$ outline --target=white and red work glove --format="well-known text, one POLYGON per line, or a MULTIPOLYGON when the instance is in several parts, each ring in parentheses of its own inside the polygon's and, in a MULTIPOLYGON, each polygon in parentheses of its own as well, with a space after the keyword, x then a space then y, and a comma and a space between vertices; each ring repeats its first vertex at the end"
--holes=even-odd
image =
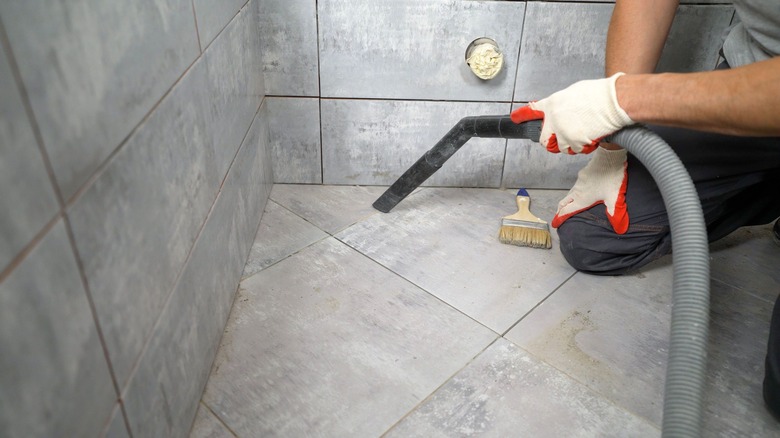
POLYGON ((627 184, 627 153, 626 149, 612 150, 598 147, 589 162, 578 174, 578 179, 570 191, 559 203, 557 212, 552 221, 552 227, 557 228, 570 217, 599 204, 605 204, 608 220, 617 234, 624 234, 628 231, 629 221, 625 200, 625 196, 627 184))
POLYGON ((600 140, 626 126, 634 124, 634 122, 619 105, 616 95, 615 82, 624 73, 618 73, 608 78, 580 81, 539 101, 533 102, 512 112, 511 119, 516 123, 543 119, 540 142, 550 152, 566 152, 570 154, 583 153, 590 153, 598 147, 600 140))

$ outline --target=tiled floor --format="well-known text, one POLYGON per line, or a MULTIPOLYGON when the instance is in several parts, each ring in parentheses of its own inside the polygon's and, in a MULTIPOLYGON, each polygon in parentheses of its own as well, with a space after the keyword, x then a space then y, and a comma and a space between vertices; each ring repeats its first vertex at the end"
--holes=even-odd
MULTIPOLYGON (((554 248, 548 251, 500 244, 496 238, 500 217, 515 211, 513 190, 425 188, 417 191, 388 214, 377 213, 370 205, 384 189, 373 187, 275 185, 193 428, 192 437, 300 437, 390 437, 525 436, 544 437, 659 436, 668 338, 672 272, 671 258, 661 259, 631 277, 596 277, 574 271, 561 257, 553 230, 554 248)), ((705 429, 706 436, 778 436, 780 426, 763 408, 760 391, 771 304, 780 290, 780 253, 767 226, 742 230, 712 246, 712 317, 705 429)), ((549 220, 562 191, 531 191, 534 213, 549 220)))

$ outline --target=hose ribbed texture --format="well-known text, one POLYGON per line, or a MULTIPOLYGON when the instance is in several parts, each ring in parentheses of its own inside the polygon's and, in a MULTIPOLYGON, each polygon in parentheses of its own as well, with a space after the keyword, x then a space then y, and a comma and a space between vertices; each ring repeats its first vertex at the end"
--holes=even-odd
POLYGON ((697 193, 688 173, 677 156, 660 137, 643 127, 629 127, 611 136, 609 140, 622 146, 643 163, 655 180, 663 197, 670 223, 672 239, 674 272, 670 343, 665 386, 662 437, 700 437, 700 430, 707 357, 707 343, 709 323, 709 288, 710 280, 708 243, 701 205, 697 193))

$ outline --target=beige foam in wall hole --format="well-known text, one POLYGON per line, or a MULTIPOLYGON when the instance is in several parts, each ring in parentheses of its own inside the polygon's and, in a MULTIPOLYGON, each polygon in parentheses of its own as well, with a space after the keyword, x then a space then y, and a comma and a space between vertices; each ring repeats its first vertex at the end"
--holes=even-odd
POLYGON ((466 62, 474 74, 481 79, 488 80, 493 78, 500 72, 503 65, 503 55, 495 41, 489 38, 483 37, 475 40, 470 43, 466 51, 466 62))

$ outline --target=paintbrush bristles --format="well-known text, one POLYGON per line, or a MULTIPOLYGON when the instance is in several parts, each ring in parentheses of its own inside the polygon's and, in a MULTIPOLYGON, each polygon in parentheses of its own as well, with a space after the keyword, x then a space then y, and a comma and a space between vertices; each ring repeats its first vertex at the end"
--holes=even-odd
POLYGON ((549 249, 552 247, 551 236, 547 222, 533 215, 529 210, 530 198, 526 196, 521 196, 519 192, 515 199, 519 210, 514 214, 507 216, 502 219, 502 225, 499 232, 499 239, 501 243, 519 246, 524 246, 549 249))
POLYGON ((500 242, 504 244, 509 244, 519 246, 526 246, 536 248, 550 249, 552 246, 550 231, 533 228, 526 228, 521 226, 511 225, 505 225, 500 228, 499 237, 500 242))

